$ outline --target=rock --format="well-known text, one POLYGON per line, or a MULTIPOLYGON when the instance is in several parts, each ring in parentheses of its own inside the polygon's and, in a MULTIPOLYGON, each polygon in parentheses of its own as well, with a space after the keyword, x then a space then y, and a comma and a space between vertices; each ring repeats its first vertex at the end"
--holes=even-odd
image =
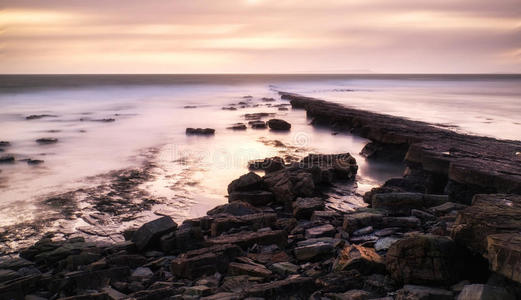
POLYGON ((224 204, 216 207, 208 211, 207 214, 211 216, 219 214, 229 214, 235 216, 241 216, 250 214, 254 214, 260 212, 260 210, 249 203, 242 201, 234 200, 228 204, 224 204))
POLYGON ((258 120, 256 121, 252 121, 248 122, 250 125, 252 129, 263 129, 267 128, 266 122, 258 120))
POLYGON ((312 175, 304 170, 287 168, 282 170, 277 171, 266 174, 262 179, 270 191, 274 193, 276 201, 282 203, 288 208, 292 207, 292 203, 296 197, 310 197, 315 195, 315 186, 312 175))
POLYGON ((372 197, 372 207, 375 208, 385 209, 396 215, 411 215, 411 209, 421 209, 442 204, 448 201, 448 196, 444 195, 429 195, 417 193, 386 193, 384 194, 377 194, 372 197))
POLYGON ((252 214, 241 216, 224 216, 226 215, 219 216, 212 222, 210 230, 213 237, 218 236, 222 233, 227 231, 233 228, 238 228, 243 226, 247 226, 253 229, 259 229, 272 226, 275 224, 277 217, 275 213, 260 213, 256 214, 252 214))
POLYGON ((0 164, 3 163, 14 163, 15 161, 15 157, 12 155, 2 155, 4 156, 0 156, 0 164))
POLYGON ((318 277, 315 281, 316 286, 321 290, 326 293, 334 293, 343 292, 354 289, 359 289, 363 287, 364 278, 361 275, 357 270, 351 270, 347 271, 329 272, 322 276, 318 277))
POLYGON ((0 269, 0 282, 3 282, 7 281, 20 277, 16 271, 5 269, 0 269))
POLYGON ((357 230, 352 233, 353 236, 359 236, 371 234, 374 230, 372 226, 368 226, 357 230))
POLYGON ((2 147, 2 148, 11 146, 10 142, 6 141, 0 141, 0 147, 2 147))
POLYGON ((239 191, 230 193, 229 196, 228 201, 231 203, 235 201, 243 201, 257 207, 264 206, 274 201, 274 196, 272 192, 259 190, 255 190, 251 191, 239 191))
POLYGON ((457 299, 460 300, 513 300, 516 298, 505 289, 506 288, 482 284, 473 284, 471 285, 466 285, 463 289, 459 295, 457 299))
POLYGON ((275 100, 274 98, 268 97, 264 97, 260 99, 264 102, 274 102, 275 100))
POLYGON ((258 160, 250 161, 248 167, 251 170, 262 170, 268 173, 284 169, 285 165, 283 158, 279 157, 270 157, 272 158, 267 158, 260 160, 258 160))
POLYGON ((332 237, 336 234, 336 230, 332 225, 328 224, 318 226, 314 227, 305 230, 305 235, 306 239, 322 237, 327 236, 332 237))
POLYGON ((385 270, 385 266, 383 258, 374 251, 374 249, 361 246, 357 245, 351 245, 345 247, 340 253, 336 259, 333 266, 334 271, 351 270, 355 269, 363 274, 381 273, 385 270))
POLYGON ((181 251, 191 250, 200 248, 203 244, 204 238, 200 226, 195 226, 189 223, 188 224, 186 220, 175 232, 175 238, 176 248, 181 251))
POLYGON ((187 109, 192 109, 197 108, 197 106, 187 105, 182 108, 187 109))
POLYGON ((85 271, 73 272, 67 273, 61 283, 65 290, 68 286, 70 288, 74 288, 78 290, 98 290, 103 288, 107 286, 108 282, 120 281, 129 277, 130 275, 130 270, 126 267, 114 267, 109 269, 94 271, 85 271))
POLYGON ((454 225, 452 236, 457 242, 467 246, 470 249, 480 254, 485 254, 487 249, 487 236, 493 234, 515 232, 521 232, 521 220, 519 217, 521 214, 521 195, 487 194, 488 195, 475 195, 471 206, 459 211, 458 216, 454 225))
POLYGON ((146 257, 142 256, 143 255, 131 254, 115 254, 106 257, 106 263, 117 266, 125 266, 133 269, 144 265, 147 261, 146 257))
POLYGON ((285 276, 291 274, 296 274, 300 267, 289 262, 278 262, 273 264, 270 267, 272 271, 283 276, 285 276))
POLYGON ((433 215, 424 211, 415 209, 412 209, 411 211, 411 215, 423 221, 431 221, 436 220, 436 216, 433 215))
POLYGON ((136 245, 139 250, 143 250, 148 247, 159 243, 159 239, 161 235, 174 231, 177 227, 177 225, 170 217, 166 216, 147 223, 141 226, 133 235, 132 240, 136 245))
POLYGON ((402 282, 408 284, 428 284, 432 285, 441 284, 445 284, 449 285, 457 282, 463 279, 468 261, 468 255, 464 248, 460 247, 449 238, 440 236, 424 235, 418 235, 413 237, 405 238, 394 243, 387 252, 386 259, 387 270, 397 282, 402 282))
POLYGON ((262 265, 258 264, 246 264, 233 262, 229 264, 228 269, 228 273, 232 275, 247 275, 257 277, 261 277, 263 278, 272 276, 272 272, 262 265))
POLYGON ((237 179, 233 180, 228 186, 228 193, 231 194, 232 192, 241 191, 249 191, 262 189, 264 185, 263 186, 263 181, 261 177, 253 172, 250 172, 246 174, 241 176, 237 179))
POLYGON ((215 133, 215 129, 209 128, 186 128, 186 134, 189 135, 214 135, 215 133))
POLYGON ((41 114, 37 115, 32 115, 26 116, 26 120, 32 120, 45 118, 50 117, 57 117, 56 115, 44 114, 41 114))
POLYGON ((341 294, 332 294, 332 299, 337 300, 368 300, 370 296, 371 295, 367 292, 363 290, 359 290, 355 289, 356 290, 351 290, 341 294))
POLYGON ((333 255, 335 247, 330 243, 322 241, 317 241, 317 242, 299 246, 294 249, 294 253, 297 260, 302 261, 307 261, 314 260, 325 257, 333 255))
POLYGON ((287 279, 265 283, 260 284, 256 284, 247 289, 245 292, 246 295, 252 297, 264 297, 270 299, 282 297, 285 295, 290 295, 295 296, 299 295, 304 296, 308 296, 314 288, 313 278, 299 276, 295 276, 287 279))
POLYGON ((202 299, 200 300, 239 300, 241 299, 241 295, 236 293, 222 292, 208 296, 200 298, 202 299))
POLYGON ((397 238, 389 237, 385 237, 380 239, 375 243, 374 247, 376 251, 380 251, 387 250, 397 241, 400 240, 397 238))
POLYGON ((245 114, 244 117, 247 120, 259 120, 262 118, 273 116, 276 114, 272 113, 260 112, 261 113, 257 113, 245 114))
POLYGON ((278 110, 281 111, 288 111, 288 108, 286 107, 279 107, 278 110))
MULTIPOLYGON (((338 223, 339 220, 342 221, 342 215, 338 212, 331 210, 325 210, 325 211, 314 209, 311 216, 310 220, 313 222, 322 223, 338 223)), ((341 226, 341 221, 340 224, 341 226)))
POLYGON ((203 285, 199 285, 199 286, 186 287, 184 290, 184 295, 201 297, 202 296, 207 296, 211 294, 211 288, 208 287, 203 285))
POLYGON ((417 228, 421 226, 421 221, 417 217, 412 216, 412 217, 383 217, 381 223, 383 227, 397 227, 404 228, 413 229, 417 228))
POLYGON ((58 142, 58 139, 56 138, 40 138, 36 140, 37 143, 42 145, 45 144, 53 144, 58 142))
POLYGON ((238 109, 235 107, 230 107, 232 106, 228 107, 222 107, 222 110, 227 110, 234 111, 238 109))
POLYGON ((280 247, 284 247, 287 243, 287 233, 282 230, 271 230, 267 231, 250 232, 245 231, 234 234, 224 235, 212 238, 206 241, 208 245, 212 245, 233 244, 237 245, 244 249, 247 249, 255 244, 262 245, 268 245, 275 244, 280 247))
POLYGON ((414 285, 405 285, 403 288, 397 291, 396 300, 428 300, 433 299, 446 300, 450 300, 454 299, 453 297, 453 293, 450 291, 438 288, 414 285))
POLYGON ((446 203, 433 207, 432 207, 428 210, 431 211, 434 215, 439 216, 445 215, 451 212, 452 211, 458 211, 464 209, 469 206, 463 204, 451 202, 446 202, 446 203))
POLYGON ((300 162, 301 167, 304 167, 310 169, 320 170, 320 172, 315 172, 315 182, 318 183, 330 184, 334 180, 352 180, 356 175, 358 168, 355 158, 348 153, 343 153, 341 154, 310 154, 302 159, 300 162))
POLYGON ((313 198, 297 198, 293 205, 293 215, 298 219, 310 219, 310 218, 314 212, 323 210, 325 207, 325 201, 318 197, 313 198))
POLYGON ((27 164, 30 165, 38 165, 44 163, 44 160, 32 159, 27 159, 27 164))
POLYGON ((382 237, 388 236, 393 234, 399 230, 399 228, 393 227, 391 228, 386 228, 379 230, 375 232, 374 231, 375 236, 382 237))
POLYGON ((279 119, 270 119, 267 123, 270 129, 278 131, 287 131, 291 129, 291 124, 283 120, 279 119))
POLYGON ((490 268, 491 270, 500 274, 511 280, 521 283, 521 233, 504 233, 500 234, 495 234, 487 236, 487 245, 488 259, 490 263, 490 268))
POLYGON ((29 267, 34 266, 34 263, 26 259, 20 257, 16 257, 2 256, 4 257, 0 257, 0 269, 8 269, 15 270, 15 271, 25 267, 29 267))
POLYGON ((242 250, 237 246, 229 244, 224 244, 211 247, 194 250, 184 253, 172 260, 171 266, 171 270, 174 275, 179 277, 192 279, 197 278, 203 275, 211 275, 217 273, 215 272, 225 273, 228 266, 229 262, 234 260, 238 256, 242 254, 242 250))
POLYGON ((232 124, 229 128, 228 126, 227 129, 236 130, 246 130, 247 128, 245 124, 243 123, 234 123, 236 124, 232 124))
POLYGON ((375 227, 381 225, 384 215, 384 213, 380 211, 372 209, 368 209, 364 210, 360 210, 356 212, 344 215, 343 229, 350 234, 359 229, 364 227, 371 226, 375 227))
POLYGON ((132 279, 141 281, 142 280, 148 279, 152 277, 155 274, 149 269, 151 268, 143 267, 139 267, 135 269, 131 274, 132 279))

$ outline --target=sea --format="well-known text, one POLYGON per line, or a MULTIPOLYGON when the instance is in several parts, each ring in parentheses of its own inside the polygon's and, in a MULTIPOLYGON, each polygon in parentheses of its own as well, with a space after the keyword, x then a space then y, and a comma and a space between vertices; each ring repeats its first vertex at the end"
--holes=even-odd
MULTIPOLYGON (((333 133, 330 129, 312 126, 304 111, 290 108, 287 101, 279 98, 278 91, 291 92, 339 103, 345 106, 422 121, 463 133, 515 140, 521 140, 521 75, 296 75, 0 75, 0 141, 8 141, 10 145, 0 148, 0 156, 13 155, 15 162, 0 164, 0 228, 24 224, 28 226, 51 215, 56 222, 56 208, 45 204, 49 197, 102 184, 113 171, 149 166, 150 176, 140 183, 140 188, 156 199, 161 199, 137 217, 140 222, 167 213, 179 223, 186 219, 205 215, 207 210, 227 202, 227 184, 247 171, 249 161, 272 156, 281 156, 290 161, 299 159, 310 153, 351 153, 357 160, 359 168, 356 182, 348 184, 350 192, 332 197, 330 203, 334 209, 349 210, 364 205, 361 196, 367 191, 393 177, 400 177, 404 170, 403 163, 384 164, 366 161, 359 153, 368 140, 346 133, 333 133), (265 129, 230 130, 230 125, 240 122, 247 124, 245 114, 268 112, 293 124, 290 132, 275 132, 265 129), (191 136, 184 134, 187 127, 215 128, 214 136, 191 136), (42 138, 57 138, 57 143, 42 144, 35 141, 42 138), (38 164, 28 164, 27 159, 44 161, 38 164)), ((79 220, 74 224, 85 225, 81 215, 92 210, 92 205, 86 201, 75 206, 76 211, 62 218, 79 220)))

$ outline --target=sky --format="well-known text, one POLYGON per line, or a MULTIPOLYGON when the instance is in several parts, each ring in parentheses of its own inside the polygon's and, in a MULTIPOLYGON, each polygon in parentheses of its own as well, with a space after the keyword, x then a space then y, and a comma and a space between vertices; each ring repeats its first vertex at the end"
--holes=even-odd
POLYGON ((521 0, 319 0, 92 0, 0 0, 0 74, 39 73, 50 74, 59 73, 521 73, 521 0))

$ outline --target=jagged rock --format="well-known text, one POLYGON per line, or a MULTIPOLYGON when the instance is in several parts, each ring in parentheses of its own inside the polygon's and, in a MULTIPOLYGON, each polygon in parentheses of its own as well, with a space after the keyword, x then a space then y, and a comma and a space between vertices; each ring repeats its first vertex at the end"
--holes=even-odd
POLYGON ((254 206, 264 206, 274 201, 274 196, 272 192, 259 190, 255 190, 251 191, 239 191, 230 193, 228 200, 230 203, 236 201, 243 201, 249 203, 254 206))
POLYGON ((56 138, 40 138, 35 141, 39 144, 53 144, 58 142, 58 139, 56 138))
POLYGON ((385 237, 380 239, 375 243, 374 247, 376 251, 380 251, 387 250, 397 241, 400 240, 397 238, 389 237, 385 237))
POLYGON ((343 271, 327 273, 325 275, 321 276, 315 280, 315 284, 321 290, 326 293, 333 293, 344 292, 348 290, 357 289, 362 288, 364 279, 361 275, 357 270, 350 270, 348 271, 343 271))
POLYGON ((433 299, 446 300, 450 300, 454 299, 453 297, 453 293, 450 291, 438 288, 414 285, 405 285, 403 288, 397 291, 396 300, 428 300, 433 299))
POLYGON ((287 243, 287 233, 282 230, 271 230, 269 231, 250 232, 246 231, 240 232, 235 234, 223 235, 209 239, 206 241, 208 245, 234 244, 246 249, 250 247, 255 244, 262 245, 268 245, 275 244, 280 247, 284 247, 287 243))
POLYGON ((274 98, 268 97, 264 97, 260 99, 264 102, 274 102, 275 100, 274 98))
POLYGON ((231 194, 232 192, 241 191, 249 191, 262 189, 263 185, 263 183, 262 178, 258 175, 252 172, 250 172, 246 174, 241 176, 237 179, 232 181, 228 186, 228 193, 231 194))
POLYGON ((151 268, 143 267, 137 267, 131 274, 131 278, 135 280, 142 280, 150 278, 155 274, 149 269, 151 268))
POLYGON ((361 236, 371 234, 374 230, 375 229, 371 226, 367 226, 357 230, 352 233, 353 236, 361 236))
POLYGON ((173 231, 177 228, 177 224, 168 216, 165 216, 158 219, 149 222, 141 226, 133 235, 132 240, 140 251, 148 247, 159 243, 159 239, 162 235, 173 231))
POLYGON ((315 209, 312 213, 310 220, 313 222, 324 223, 324 222, 333 223, 337 223, 339 219, 341 221, 342 216, 339 212, 331 210, 323 210, 325 211, 315 209))
POLYGON ((463 289, 459 295, 457 299, 460 300, 506 300, 513 300, 516 298, 505 289, 506 288, 494 286, 482 284, 473 284, 471 285, 466 285, 463 289))
POLYGON ((189 223, 189 222, 185 221, 181 226, 179 226, 175 232, 175 241, 176 249, 180 251, 184 251, 196 249, 200 248, 203 245, 204 237, 200 227, 189 223))
POLYGON ((0 257, 0 269, 9 269, 17 271, 21 268, 34 266, 34 263, 26 259, 20 257, 16 257, 2 256, 4 257, 0 257))
POLYGON ((287 279, 265 283, 260 284, 256 284, 252 286, 245 291, 247 296, 254 297, 263 297, 271 299, 275 297, 281 297, 288 294, 294 296, 299 295, 304 296, 308 296, 314 287, 313 279, 309 277, 295 276, 287 279))
POLYGON ((308 244, 297 246, 299 247, 294 248, 294 253, 297 260, 302 261, 306 261, 313 260, 324 257, 331 256, 334 252, 335 246, 330 243, 323 241, 316 241, 316 242, 308 244))
POLYGON ((216 246, 194 250, 184 253, 172 260, 171 267, 172 273, 176 276, 193 279, 205 275, 210 275, 216 272, 224 273, 225 272, 230 261, 231 261, 241 254, 242 254, 242 250, 237 246, 229 244, 224 244, 216 246))
POLYGON ((415 209, 412 209, 411 212, 411 216, 417 217, 419 219, 423 221, 431 221, 436 220, 436 216, 433 215, 424 211, 415 209))
POLYGON ((471 206, 459 211, 458 216, 454 225, 452 236, 457 242, 467 246, 468 248, 481 254, 486 253, 487 245, 487 236, 493 234, 502 233, 517 232, 521 232, 521 195, 490 194, 484 195, 476 195, 471 206))
POLYGON ((448 201, 448 196, 444 195, 431 195, 416 193, 387 193, 383 194, 377 194, 372 197, 372 207, 378 209, 385 209, 396 215, 411 215, 411 209, 421 209, 442 204, 448 201))
POLYGON ((248 122, 250 125, 252 129, 264 129, 268 127, 264 121, 256 120, 257 121, 252 121, 248 122))
POLYGON ((413 216, 409 217, 386 217, 382 218, 381 225, 381 226, 386 227, 396 227, 413 229, 417 228, 421 226, 421 220, 416 217, 413 216))
POLYGON ((341 154, 310 154, 301 160, 300 165, 305 168, 312 169, 317 169, 321 171, 315 174, 315 182, 329 184, 334 180, 350 180, 355 178, 358 168, 355 158, 348 153, 343 153, 341 154))
POLYGON ((332 225, 328 224, 318 226, 314 227, 305 230, 305 235, 306 239, 322 237, 327 236, 332 237, 336 234, 336 230, 332 225))
POLYGON ((266 117, 272 116, 276 115, 274 113, 260 112, 259 113, 255 113, 245 114, 244 117, 247 120, 259 120, 266 117))
POLYGON ((466 262, 469 262, 467 252, 450 239, 446 237, 427 235, 419 235, 412 237, 403 239, 394 243, 387 252, 386 259, 387 269, 395 280, 399 282, 414 284, 452 284, 461 280, 466 269, 466 262))
POLYGON ((26 161, 28 165, 38 165, 44 163, 44 160, 32 159, 27 159, 26 161))
POLYGON ((293 202, 293 215, 298 219, 309 219, 314 212, 323 210, 325 207, 325 201, 317 196, 313 198, 297 198, 295 202, 293 202))
POLYGON ((463 204, 452 202, 446 202, 446 203, 433 207, 432 207, 428 210, 434 214, 434 215, 439 216, 445 215, 451 212, 452 211, 458 211, 464 209, 469 206, 463 204))
POLYGON ((385 266, 383 258, 374 251, 374 249, 361 246, 357 245, 351 245, 345 247, 340 253, 336 259, 333 268, 335 271, 350 270, 355 269, 363 274, 378 273, 385 271, 385 266))
POLYGON ((207 296, 211 294, 211 288, 208 287, 203 285, 198 285, 200 286, 195 286, 187 287, 185 288, 183 294, 189 296, 201 297, 202 296, 207 296))
POLYGON ((186 128, 186 131, 185 131, 187 135, 214 135, 215 133, 215 129, 209 128, 186 128))
POLYGON ((290 274, 296 274, 300 267, 289 262, 278 262, 271 265, 270 268, 273 272, 277 273, 283 276, 290 274))
POLYGON ((521 233, 504 233, 502 234, 495 234, 487 236, 487 245, 488 258, 491 270, 500 274, 511 280, 521 283, 521 233))
POLYGON ((260 160, 249 161, 248 168, 251 170, 262 170, 268 173, 280 170, 284 168, 285 167, 285 163, 283 158, 279 157, 270 157, 272 158, 267 158, 260 160))
POLYGON ((241 216, 250 214, 254 214, 260 212, 260 210, 249 203, 242 201, 234 200, 232 203, 220 205, 208 211, 207 215, 211 216, 219 214, 228 214, 236 216, 241 216))
POLYGON ((243 226, 248 226, 254 229, 258 229, 273 226, 277 218, 276 213, 259 213, 257 214, 252 214, 241 216, 224 216, 216 217, 211 226, 211 235, 214 237, 233 228, 237 228, 243 226))
POLYGON ((131 268, 136 268, 141 266, 145 264, 147 261, 146 257, 142 256, 143 255, 129 254, 116 254, 106 257, 106 263, 117 266, 125 266, 131 268))
POLYGON ((315 185, 311 174, 303 170, 287 168, 279 171, 269 173, 264 176, 263 179, 270 191, 274 193, 276 201, 284 204, 288 207, 291 207, 291 204, 296 197, 309 197, 314 195, 315 191, 315 185))
POLYGON ((271 276, 272 272, 262 265, 258 264, 247 264, 233 262, 229 264, 228 269, 228 273, 232 275, 247 275, 257 277, 262 277, 262 278, 271 276))
POLYGON ((64 278, 62 283, 66 290, 98 290, 103 288, 107 286, 108 282, 120 281, 129 277, 130 275, 130 269, 126 267, 114 267, 109 269, 94 271, 86 271, 72 272, 65 274, 65 278, 64 278))
POLYGON ((202 296, 201 300, 237 300, 241 299, 241 295, 237 293, 221 292, 209 296, 203 297, 202 296))
POLYGON ((267 123, 270 129, 278 131, 287 131, 291 129, 291 124, 283 120, 279 119, 270 119, 267 123))
POLYGON ((370 209, 360 210, 356 212, 344 215, 343 229, 350 234, 359 229, 365 227, 370 226, 377 227, 381 224, 383 219, 385 215, 384 213, 378 210, 370 209))

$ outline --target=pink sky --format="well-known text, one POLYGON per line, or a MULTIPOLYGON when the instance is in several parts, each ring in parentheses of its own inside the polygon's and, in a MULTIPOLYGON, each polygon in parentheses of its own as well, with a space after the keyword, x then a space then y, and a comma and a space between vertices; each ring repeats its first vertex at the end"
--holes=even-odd
POLYGON ((149 1, 125 0, 44 0, 0 0, 0 73, 366 73, 458 73, 521 72, 521 5, 519 0, 438 0, 434 1, 408 0, 335 0, 307 1, 285 0, 153 0, 149 1))

